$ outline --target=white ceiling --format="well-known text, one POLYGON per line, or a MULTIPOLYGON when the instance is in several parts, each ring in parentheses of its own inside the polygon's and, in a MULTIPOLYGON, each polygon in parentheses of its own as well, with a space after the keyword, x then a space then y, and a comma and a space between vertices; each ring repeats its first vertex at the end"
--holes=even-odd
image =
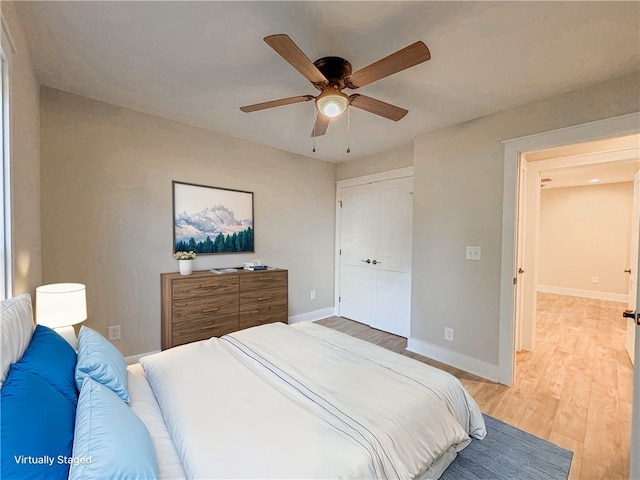
POLYGON ((160 1, 120 2, 51 2, 16 2, 37 76, 43 85, 142 111, 285 150, 334 162, 356 158, 410 144, 416 135, 640 70, 640 8, 638 2, 313 2, 182 2, 160 1), (409 109, 408 116, 396 123, 354 108, 351 113, 350 134, 351 154, 347 154, 346 115, 332 123, 327 134, 316 141, 316 153, 312 153, 313 101, 249 114, 240 112, 239 106, 297 95, 318 93, 311 84, 262 41, 263 37, 276 33, 287 33, 312 61, 324 56, 342 56, 351 62, 354 71, 418 40, 425 41, 431 52, 432 60, 364 87, 357 92, 409 109))

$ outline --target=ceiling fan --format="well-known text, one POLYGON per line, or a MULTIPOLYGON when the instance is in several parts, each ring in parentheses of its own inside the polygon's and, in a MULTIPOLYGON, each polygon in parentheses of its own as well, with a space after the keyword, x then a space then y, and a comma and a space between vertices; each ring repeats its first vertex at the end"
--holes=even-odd
POLYGON ((287 34, 276 34, 265 37, 264 41, 314 85, 320 92, 319 96, 301 95, 240 107, 241 111, 249 113, 270 108, 314 100, 318 111, 311 136, 316 137, 325 134, 332 118, 340 116, 349 105, 394 121, 401 120, 409 111, 391 104, 360 94, 345 95, 342 89, 356 89, 426 61, 430 60, 430 51, 422 41, 416 42, 353 73, 351 64, 343 58, 332 56, 324 57, 312 62, 287 34))

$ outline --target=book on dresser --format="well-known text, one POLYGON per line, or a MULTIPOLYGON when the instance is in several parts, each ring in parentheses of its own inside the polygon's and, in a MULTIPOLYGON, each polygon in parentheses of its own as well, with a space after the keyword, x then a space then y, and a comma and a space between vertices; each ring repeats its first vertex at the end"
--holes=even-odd
POLYGON ((269 267, 267 270, 253 271, 241 269, 234 272, 216 273, 209 271, 195 271, 190 275, 184 276, 177 272, 161 274, 161 349, 165 349, 191 342, 224 335, 242 329, 273 322, 288 322, 288 270, 269 267))

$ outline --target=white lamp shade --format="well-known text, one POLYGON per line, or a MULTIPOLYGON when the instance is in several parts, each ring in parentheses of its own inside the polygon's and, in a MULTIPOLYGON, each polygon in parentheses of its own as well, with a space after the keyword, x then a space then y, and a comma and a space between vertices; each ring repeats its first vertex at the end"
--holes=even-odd
POLYGON ((36 319, 38 323, 51 328, 56 328, 73 325, 81 322, 87 319, 86 298, 86 288, 84 284, 70 283, 59 283, 40 286, 36 290, 36 319))
POLYGON ((324 115, 331 118, 341 115, 347 107, 349 102, 347 95, 336 89, 325 89, 316 99, 316 105, 319 111, 324 115))

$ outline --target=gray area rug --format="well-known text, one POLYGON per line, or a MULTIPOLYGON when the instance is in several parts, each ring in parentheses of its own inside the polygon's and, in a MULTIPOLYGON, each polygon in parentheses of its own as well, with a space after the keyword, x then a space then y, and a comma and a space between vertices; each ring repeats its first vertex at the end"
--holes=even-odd
POLYGON ((516 428, 490 416, 484 415, 488 433, 483 441, 473 439, 472 443, 459 453, 457 457, 439 479, 444 480, 567 480, 573 453, 547 441, 516 428))

